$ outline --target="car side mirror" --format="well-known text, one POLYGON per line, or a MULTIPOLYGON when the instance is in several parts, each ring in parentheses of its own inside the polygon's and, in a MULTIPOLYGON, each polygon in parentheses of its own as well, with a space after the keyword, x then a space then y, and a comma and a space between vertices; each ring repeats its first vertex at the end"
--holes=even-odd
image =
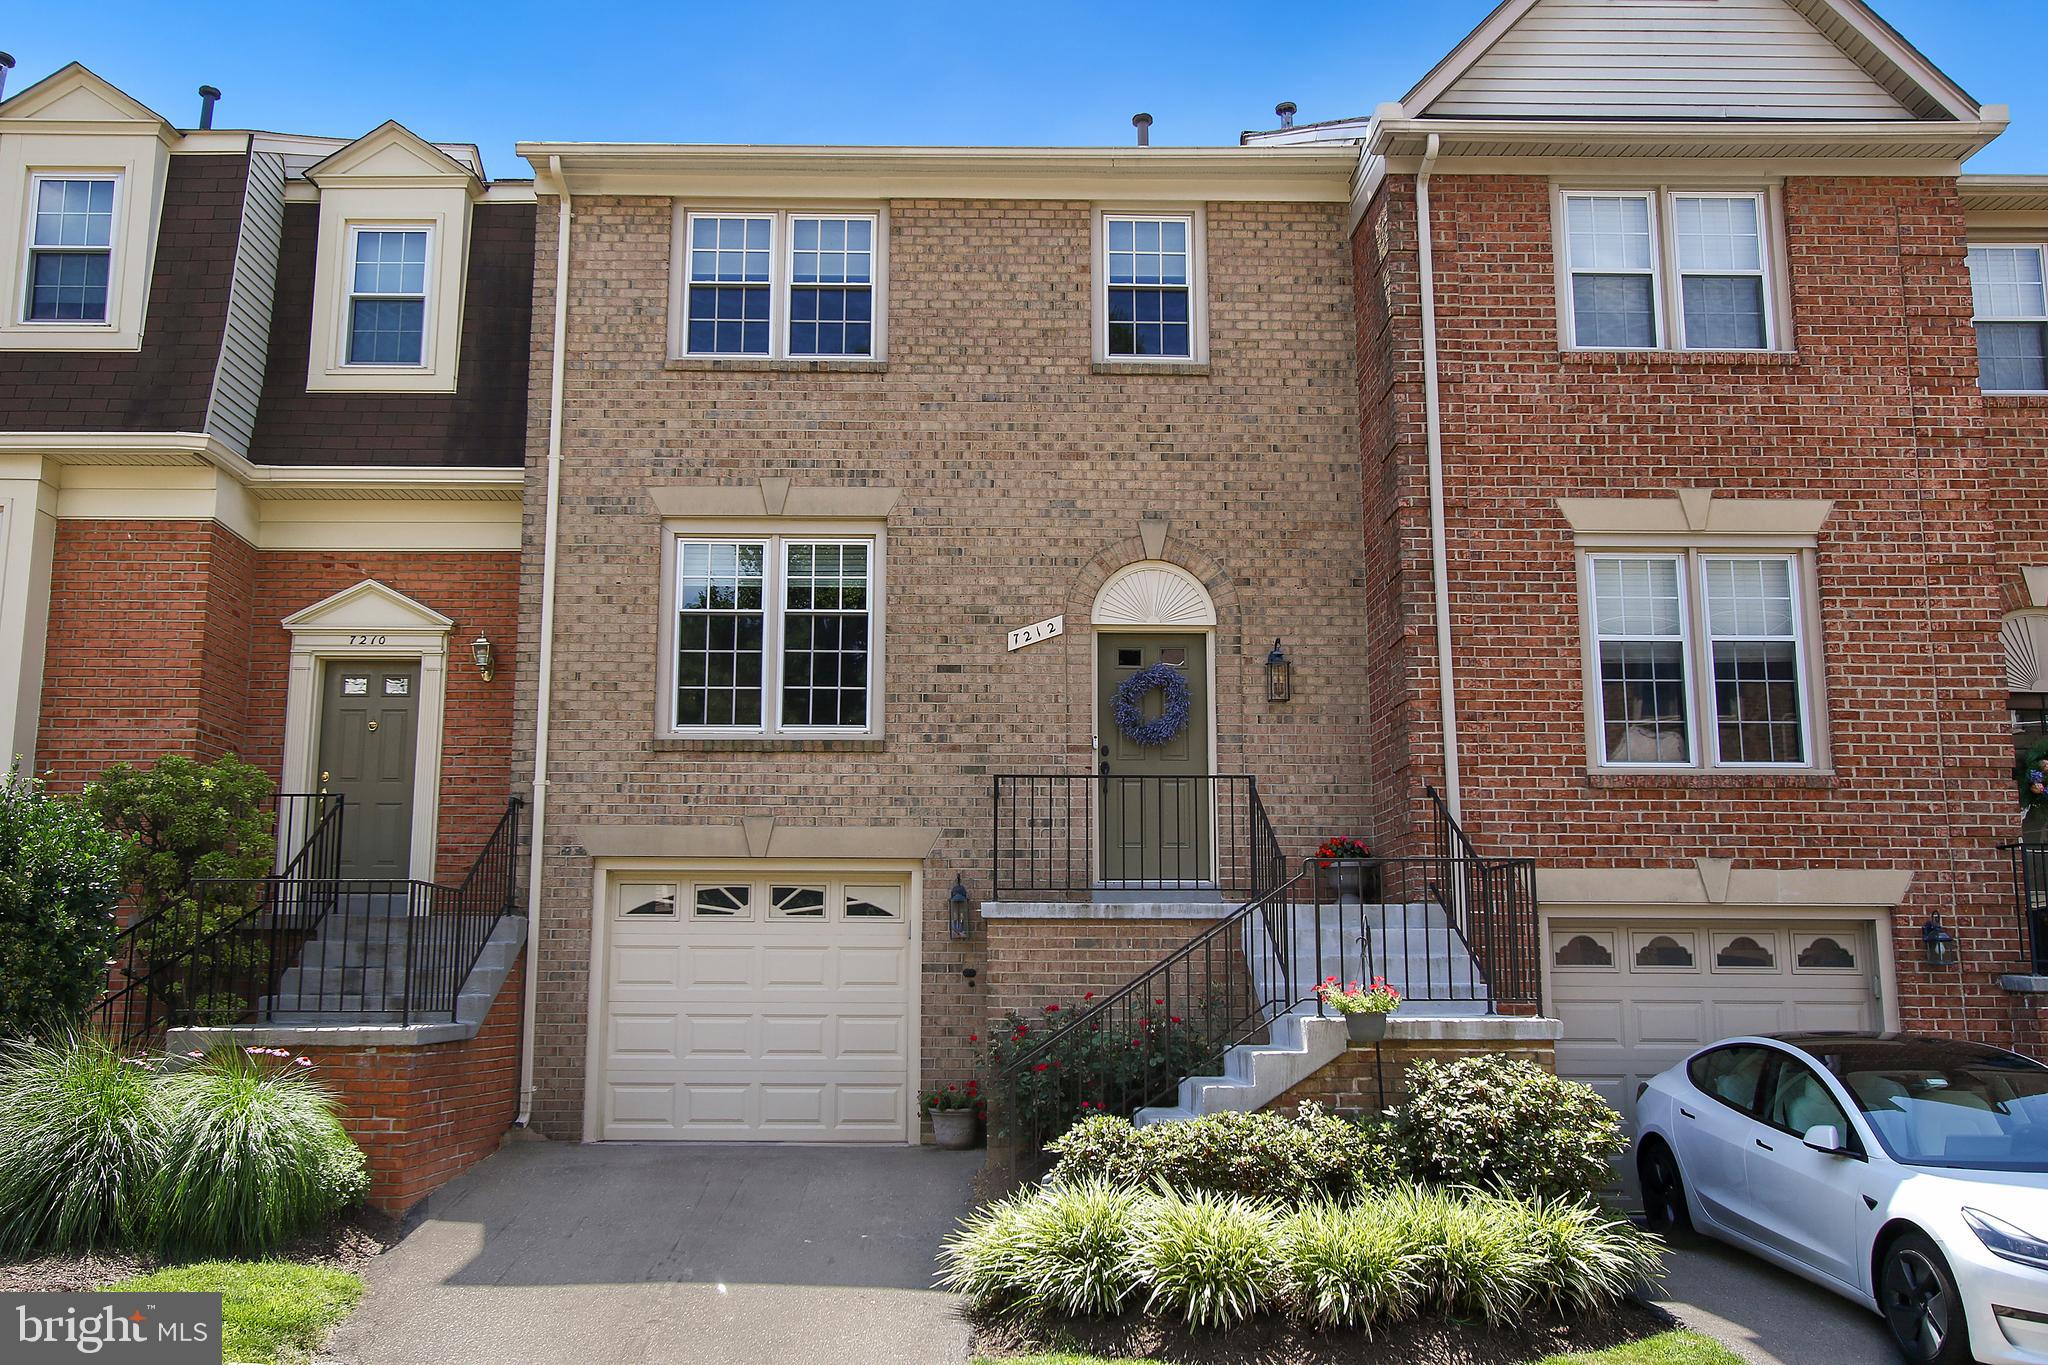
POLYGON ((1840 1131, 1835 1125, 1818 1125, 1806 1131, 1803 1137, 1804 1145, 1827 1155, 1848 1156, 1853 1155, 1843 1144, 1840 1131))

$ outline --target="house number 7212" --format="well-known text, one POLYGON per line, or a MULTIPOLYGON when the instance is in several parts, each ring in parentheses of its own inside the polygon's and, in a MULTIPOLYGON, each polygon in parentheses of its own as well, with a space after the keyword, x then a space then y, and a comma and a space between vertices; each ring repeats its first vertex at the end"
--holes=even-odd
POLYGON ((354 646, 380 646, 386 644, 388 637, 384 635, 375 635, 353 634, 349 637, 349 645, 354 646))

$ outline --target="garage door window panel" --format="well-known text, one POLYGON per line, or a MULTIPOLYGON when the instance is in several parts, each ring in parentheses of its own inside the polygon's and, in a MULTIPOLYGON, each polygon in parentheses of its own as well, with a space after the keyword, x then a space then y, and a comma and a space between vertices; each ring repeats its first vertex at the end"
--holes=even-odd
POLYGON ((1715 936, 1714 968, 1715 972, 1776 972, 1778 964, 1775 935, 1745 933, 1715 936))
POLYGON ((676 914, 676 887, 672 884, 655 884, 643 885, 627 884, 620 888, 618 914, 623 919, 653 919, 674 918, 676 914))
POLYGON ((895 886, 849 885, 845 888, 845 915, 850 920, 892 920, 901 918, 903 894, 901 888, 895 886))
POLYGON ((827 888, 821 885, 777 885, 769 887, 769 918, 774 919, 822 919, 826 918, 827 888))
POLYGON ((700 884, 694 887, 692 902, 692 917, 698 919, 741 921, 753 919, 753 889, 750 884, 700 884))
POLYGON ((1854 939, 1846 935, 1818 934, 1799 936, 1796 940, 1794 972, 1833 973, 1855 973, 1860 969, 1854 939))
POLYGON ((1634 966, 1637 971, 1691 972, 1698 970, 1694 935, 1688 932, 1636 933, 1631 938, 1634 966))
POLYGON ((1613 971, 1617 969, 1613 934, 1592 931, 1563 933, 1555 937, 1554 965, 1560 969, 1613 971))

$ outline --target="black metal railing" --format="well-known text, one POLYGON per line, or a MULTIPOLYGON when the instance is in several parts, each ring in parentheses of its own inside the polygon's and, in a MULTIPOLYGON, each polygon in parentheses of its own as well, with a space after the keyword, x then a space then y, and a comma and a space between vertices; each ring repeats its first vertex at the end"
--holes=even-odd
POLYGON ((1208 774, 1178 776, 1082 774, 999 774, 992 779, 991 880, 993 897, 1079 898, 1100 891, 1170 892, 1237 903, 1256 899, 1286 879, 1285 864, 1252 776, 1208 774))
POLYGON ((2012 857, 2014 894, 2021 942, 2031 975, 2048 975, 2048 845, 2011 843, 2001 846, 2012 857))
POLYGON ((1183 1079, 1220 1073, 1232 1046, 1268 1041, 1279 1020, 1292 1013, 1325 1013, 1316 987, 1331 976, 1345 983, 1385 977, 1411 1004, 1452 1005, 1441 1013, 1534 1012, 1541 1008, 1534 864, 1528 859, 1482 859, 1439 801, 1436 846, 1445 851, 1416 856, 1325 862, 1312 858, 1122 987, 1049 1025, 1044 1018, 1014 1020, 996 1087, 1000 1130, 1018 1164, 1029 1168, 1046 1142, 1080 1117, 1100 1112, 1129 1117, 1141 1108, 1174 1106, 1183 1079))
POLYGON ((521 801, 512 800, 461 884, 339 877, 339 817, 308 846, 318 851, 268 878, 197 880, 190 902, 158 917, 155 928, 132 945, 140 961, 128 969, 129 982, 101 1002, 100 1017, 130 1045, 153 1042, 164 1029, 186 1026, 230 1026, 289 1022, 406 1024, 456 1016, 463 986, 502 916, 518 911, 518 829, 521 801))

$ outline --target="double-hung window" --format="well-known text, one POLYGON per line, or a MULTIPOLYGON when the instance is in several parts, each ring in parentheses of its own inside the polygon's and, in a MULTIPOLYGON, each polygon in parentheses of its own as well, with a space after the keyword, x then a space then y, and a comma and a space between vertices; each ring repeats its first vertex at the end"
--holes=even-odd
POLYGON ((1571 347, 1585 349, 1770 350, 1777 342, 1767 195, 1756 193, 1699 193, 1663 190, 1634 192, 1567 192, 1562 195, 1566 333, 1571 347))
POLYGON ((1814 762, 1802 565, 1798 555, 1685 551, 1662 553, 1597 553, 1588 556, 1598 760, 1611 767, 1804 767, 1814 762))
POLYGON ((875 729, 877 539, 806 536, 741 537, 678 536, 674 548, 675 577, 671 728, 680 732, 814 733, 863 734, 875 729))
POLYGON ((2048 269, 2048 246, 2032 245, 1972 245, 1967 253, 1971 276, 1982 389, 1996 392, 2048 392, 2048 269))
POLYGON ((423 226, 349 228, 350 281, 347 302, 346 364, 353 366, 420 366, 425 354, 430 230, 423 226))
POLYGON ((1102 217, 1104 274, 1105 355, 1113 359, 1188 360, 1195 355, 1193 248, 1193 220, 1191 216, 1107 214, 1102 217))
POLYGON ((823 359, 876 359, 881 222, 878 214, 735 211, 689 213, 684 226, 681 352, 687 356, 823 359))
POLYGON ((117 177, 104 176, 37 176, 32 180, 33 206, 23 319, 28 322, 101 323, 108 322, 117 177))

